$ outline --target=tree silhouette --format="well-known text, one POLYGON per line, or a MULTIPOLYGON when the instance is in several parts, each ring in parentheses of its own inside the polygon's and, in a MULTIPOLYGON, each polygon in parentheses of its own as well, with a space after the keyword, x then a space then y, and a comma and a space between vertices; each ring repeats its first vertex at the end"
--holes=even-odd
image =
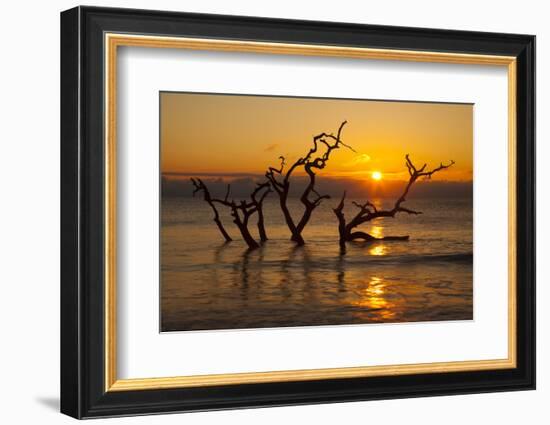
MULTIPOLYGON (((204 182, 200 178, 190 179, 194 186, 193 196, 202 190, 204 200, 209 204, 214 214, 214 221, 226 241, 232 240, 221 222, 216 203, 229 208, 235 224, 250 249, 257 249, 259 245, 250 232, 248 227, 251 216, 256 213, 258 214, 257 224, 260 241, 264 242, 268 240, 264 222, 263 203, 270 192, 277 193, 281 210, 291 234, 291 240, 298 245, 306 244, 302 234, 314 211, 328 195, 322 195, 315 189, 317 172, 325 168, 332 152, 343 146, 355 152, 353 148, 342 141, 341 136, 346 120, 339 127, 336 135, 323 133, 313 137, 313 143, 306 155, 297 159, 290 167, 286 168, 285 156, 279 157, 281 161, 279 168, 269 167, 265 174, 267 181, 257 183, 248 200, 239 200, 229 199, 231 187, 229 184, 224 198, 213 198, 204 182), (308 177, 308 182, 299 199, 304 207, 301 217, 293 217, 288 207, 291 178, 296 170, 302 168, 308 177)), ((395 202, 392 209, 379 209, 368 200, 363 203, 351 202, 359 210, 348 223, 344 213, 346 194, 345 190, 338 206, 333 210, 338 220, 339 238, 340 245, 344 251, 346 242, 357 240, 371 241, 376 240, 407 240, 410 236, 389 236, 378 238, 356 228, 364 223, 383 217, 395 217, 398 212, 416 215, 423 213, 403 206, 411 188, 419 178, 430 178, 433 174, 453 166, 454 160, 445 165, 443 163, 431 170, 426 170, 427 163, 418 169, 406 154, 405 162, 409 175, 409 180, 400 196, 395 202)))
POLYGON ((193 192, 194 197, 198 192, 202 191, 204 201, 208 203, 214 213, 214 217, 213 219, 222 235, 227 242, 231 241, 232 239, 227 232, 224 227, 220 219, 218 211, 212 199, 209 191, 207 187, 201 179, 195 179, 191 178, 191 182, 195 188, 193 192))
POLYGON ((209 203, 215 214, 214 220, 227 242, 232 240, 225 230, 221 221, 217 210, 215 204, 219 204, 229 208, 235 224, 239 230, 243 239, 251 250, 259 247, 258 243, 251 234, 248 228, 249 220, 254 213, 258 213, 258 221, 257 223, 259 235, 262 242, 267 240, 267 236, 264 225, 263 206, 263 202, 266 196, 271 192, 270 183, 268 182, 259 183, 251 194, 251 201, 242 201, 229 200, 230 190, 230 186, 228 183, 226 193, 224 199, 216 198, 212 198, 207 187, 201 179, 190 179, 195 187, 194 193, 200 191, 204 191, 204 199, 209 203))
POLYGON ((285 171, 285 159, 282 155, 280 158, 281 162, 279 168, 269 167, 265 175, 279 198, 279 203, 287 225, 291 233, 291 240, 301 246, 305 243, 302 233, 310 219, 313 212, 321 203, 323 199, 329 199, 329 195, 322 195, 315 190, 316 178, 316 171, 324 169, 332 151, 339 149, 341 145, 352 150, 354 149, 347 145, 341 140, 341 134, 346 121, 341 123, 336 136, 332 134, 322 133, 313 138, 313 145, 305 156, 298 159, 285 171), (300 200, 304 207, 302 215, 296 220, 289 211, 288 204, 291 177, 297 168, 303 168, 310 179, 302 194, 300 200), (327 149, 321 154, 319 150, 322 145, 327 149))
POLYGON ((269 182, 265 182, 261 183, 258 183, 255 189, 251 195, 251 199, 252 203, 256 208, 258 216, 257 226, 260 239, 263 242, 267 241, 268 239, 265 228, 264 220, 263 207, 263 202, 267 195, 272 192, 269 182))
POLYGON ((422 212, 413 210, 402 206, 412 186, 420 177, 424 177, 428 179, 435 173, 448 168, 454 164, 454 160, 445 166, 442 162, 439 167, 426 172, 427 163, 418 169, 412 162, 407 154, 405 163, 409 173, 409 180, 402 194, 396 201, 392 209, 388 210, 378 210, 376 206, 368 200, 362 204, 356 202, 352 202, 359 210, 353 218, 347 223, 344 212, 346 193, 345 191, 338 206, 333 210, 338 220, 340 246, 345 250, 345 243, 350 241, 359 240, 371 241, 374 240, 408 240, 409 236, 388 236, 381 238, 377 238, 363 231, 354 231, 354 229, 362 224, 378 218, 387 217, 394 217, 399 212, 415 215, 422 214, 422 212))

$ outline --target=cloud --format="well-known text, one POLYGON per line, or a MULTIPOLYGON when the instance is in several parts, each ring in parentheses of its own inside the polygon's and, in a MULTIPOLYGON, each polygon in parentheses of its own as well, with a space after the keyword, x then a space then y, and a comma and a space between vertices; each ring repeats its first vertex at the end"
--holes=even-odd
POLYGON ((367 154, 358 154, 350 161, 345 164, 346 166, 351 167, 363 164, 365 164, 371 161, 371 157, 367 154))
POLYGON ((266 152, 271 152, 275 150, 278 146, 278 144, 271 144, 267 146, 264 150, 266 152))

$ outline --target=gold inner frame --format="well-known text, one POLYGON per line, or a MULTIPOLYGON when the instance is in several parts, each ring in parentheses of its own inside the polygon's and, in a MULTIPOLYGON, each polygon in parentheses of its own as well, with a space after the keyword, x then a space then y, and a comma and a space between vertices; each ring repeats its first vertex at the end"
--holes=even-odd
POLYGON ((260 383, 379 376, 505 369, 516 367, 516 141, 516 58, 512 56, 505 56, 365 48, 208 39, 168 37, 106 33, 104 38, 105 56, 105 226, 105 391, 120 391, 260 383), (263 53, 273 54, 339 57, 347 58, 503 66, 507 67, 508 77, 508 290, 508 357, 503 359, 390 365, 241 373, 129 379, 118 379, 116 371, 117 354, 116 321, 116 148, 117 48, 121 46, 263 53))

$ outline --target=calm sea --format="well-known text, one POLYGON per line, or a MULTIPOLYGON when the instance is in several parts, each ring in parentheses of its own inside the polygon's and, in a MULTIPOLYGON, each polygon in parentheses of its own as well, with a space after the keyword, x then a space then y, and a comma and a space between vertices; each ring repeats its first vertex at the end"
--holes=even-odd
MULTIPOLYGON (((407 207, 423 211, 424 215, 414 216, 404 214, 367 223, 360 228, 378 237, 390 235, 410 235, 410 241, 350 242, 344 256, 339 252, 337 224, 332 208, 339 201, 330 199, 317 209, 304 232, 306 245, 298 248, 291 241, 276 199, 270 197, 265 201, 266 227, 270 240, 257 250, 247 250, 228 214, 221 210, 226 228, 235 240, 225 244, 212 219, 212 211, 202 199, 166 197, 161 202, 161 327, 163 331, 258 328, 268 327, 325 325, 472 319, 473 306, 472 267, 472 199, 412 199, 407 201, 407 207)), ((355 208, 348 199, 345 217, 351 217, 355 208)), ((292 208, 299 210, 301 203, 292 199, 292 208)), ((377 200, 379 206, 387 205, 386 200, 377 200)))

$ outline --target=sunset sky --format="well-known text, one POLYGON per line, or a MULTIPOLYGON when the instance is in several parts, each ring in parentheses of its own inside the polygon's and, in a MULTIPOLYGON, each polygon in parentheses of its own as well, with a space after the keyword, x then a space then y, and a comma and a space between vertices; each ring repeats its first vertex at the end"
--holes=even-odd
POLYGON ((234 178, 263 174, 269 165, 277 166, 282 154, 290 162, 305 154, 311 145, 312 137, 322 132, 336 133, 341 122, 347 120, 342 137, 343 141, 354 148, 356 152, 343 148, 332 152, 327 168, 321 174, 326 177, 388 180, 404 180, 409 177, 404 163, 404 155, 409 153, 414 163, 420 166, 426 161, 431 168, 452 159, 456 163, 452 168, 434 176, 434 180, 457 182, 470 182, 473 177, 473 106, 469 104, 453 104, 277 97, 176 93, 162 92, 161 97, 161 170, 163 175, 172 178, 195 176, 234 178))

